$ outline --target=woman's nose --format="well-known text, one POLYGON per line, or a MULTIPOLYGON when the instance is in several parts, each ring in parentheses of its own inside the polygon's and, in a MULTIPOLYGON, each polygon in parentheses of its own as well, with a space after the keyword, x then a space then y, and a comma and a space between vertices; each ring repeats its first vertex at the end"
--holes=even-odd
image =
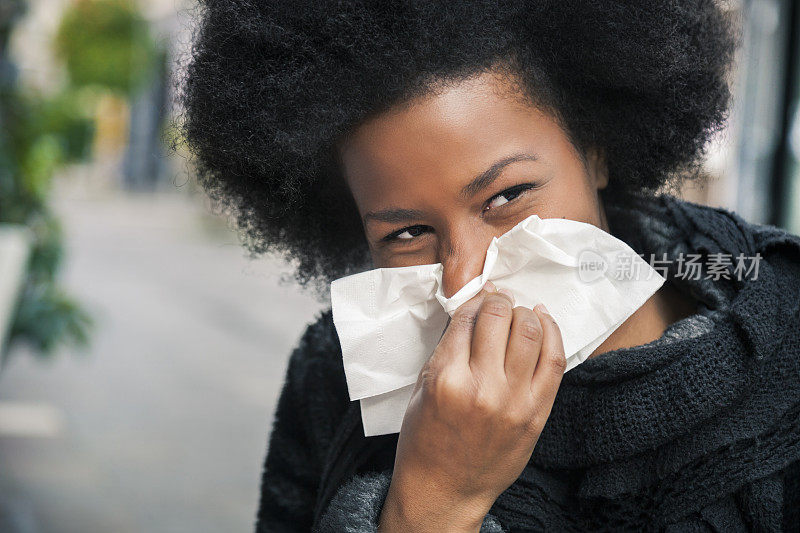
POLYGON ((450 298, 468 282, 482 273, 487 249, 491 241, 491 236, 484 238, 472 234, 459 239, 452 245, 448 246, 446 250, 440 254, 440 261, 443 265, 442 282, 442 287, 445 297, 450 298))

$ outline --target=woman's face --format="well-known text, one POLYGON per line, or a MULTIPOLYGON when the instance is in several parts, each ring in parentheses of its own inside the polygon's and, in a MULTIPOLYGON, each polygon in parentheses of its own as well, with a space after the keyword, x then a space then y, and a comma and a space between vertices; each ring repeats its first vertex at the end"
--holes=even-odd
POLYGON ((596 150, 588 150, 585 163, 555 120, 523 100, 507 79, 489 72, 417 99, 361 123, 340 145, 341 168, 360 212, 375 268, 443 263, 443 291, 448 298, 482 271, 486 251, 493 237, 500 236, 533 213, 542 218, 563 218, 590 223, 608 231, 605 215, 597 191, 607 185, 607 168, 596 150))

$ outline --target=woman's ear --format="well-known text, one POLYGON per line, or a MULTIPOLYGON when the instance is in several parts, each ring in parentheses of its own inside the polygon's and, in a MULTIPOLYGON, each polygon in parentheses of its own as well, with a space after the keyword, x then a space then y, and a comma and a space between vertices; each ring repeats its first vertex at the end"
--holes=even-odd
POLYGON ((607 187, 609 178, 605 151, 602 147, 594 146, 587 149, 587 170, 597 189, 603 189, 607 187))

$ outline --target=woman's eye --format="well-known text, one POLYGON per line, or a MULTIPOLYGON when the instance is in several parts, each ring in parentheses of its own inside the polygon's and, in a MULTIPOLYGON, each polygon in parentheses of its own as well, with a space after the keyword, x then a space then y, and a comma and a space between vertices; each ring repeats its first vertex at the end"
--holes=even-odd
POLYGON ((490 199, 484 210, 492 209, 503 205, 513 200, 525 191, 534 187, 534 184, 523 184, 505 190, 490 199))
POLYGON ((414 238, 420 235, 425 232, 427 227, 420 225, 408 227, 393 233, 384 238, 387 240, 409 240, 414 238))
POLYGON ((500 194, 492 199, 487 205, 486 209, 491 209, 502 205, 508 202, 515 197, 512 195, 500 194))
MULTIPOLYGON (((523 183, 500 192, 489 200, 484 208, 485 211, 499 207, 514 200, 526 191, 537 187, 537 183, 523 183)), ((429 226, 421 225, 416 225, 407 227, 389 234, 381 239, 386 242, 409 241, 433 229, 429 226)))

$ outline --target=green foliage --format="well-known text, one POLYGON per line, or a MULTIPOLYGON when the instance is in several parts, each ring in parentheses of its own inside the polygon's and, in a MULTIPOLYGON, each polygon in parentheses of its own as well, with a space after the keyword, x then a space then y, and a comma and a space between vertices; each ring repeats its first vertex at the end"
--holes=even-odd
POLYGON ((12 342, 25 341, 43 355, 49 354, 61 342, 86 345, 92 321, 88 314, 58 287, 57 275, 63 255, 62 236, 60 225, 49 209, 47 199, 50 193, 52 176, 60 165, 88 157, 94 128, 89 101, 81 90, 70 88, 47 99, 29 90, 23 91, 17 86, 13 67, 3 55, 12 19, 0 20, 0 68, 0 99, 0 217, 0 223, 24 224, 33 231, 34 240, 20 299, 4 346, 0 346, 0 352, 5 353, 12 342))
POLYGON ((32 115, 36 122, 34 128, 40 132, 46 132, 53 135, 58 144, 62 162, 66 163, 84 160, 90 156, 91 143, 94 135, 94 121, 91 115, 92 105, 92 94, 86 95, 86 91, 77 90, 68 88, 48 99, 39 100, 36 104, 37 108, 33 111, 32 115))
POLYGON ((88 342, 88 332, 93 323, 91 318, 80 306, 53 284, 41 284, 37 285, 28 285, 23 293, 9 337, 17 341, 24 340, 41 354, 50 355, 58 344, 67 340, 78 346, 86 346, 88 342))
POLYGON ((48 99, 40 97, 29 90, 24 95, 16 91, 3 91, 0 95, 0 115, 5 126, 4 146, 0 146, 0 222, 27 223, 28 217, 45 209, 46 198, 50 188, 50 181, 56 168, 66 163, 88 158, 94 131, 94 123, 90 116, 90 106, 77 90, 68 89, 48 99))
POLYGON ((156 47, 150 37, 147 24, 138 11, 135 3, 131 0, 77 0, 66 11, 57 32, 55 43, 57 55, 64 61, 72 84, 76 86, 99 85, 122 94, 131 94, 144 80, 151 69, 156 53, 156 47))

